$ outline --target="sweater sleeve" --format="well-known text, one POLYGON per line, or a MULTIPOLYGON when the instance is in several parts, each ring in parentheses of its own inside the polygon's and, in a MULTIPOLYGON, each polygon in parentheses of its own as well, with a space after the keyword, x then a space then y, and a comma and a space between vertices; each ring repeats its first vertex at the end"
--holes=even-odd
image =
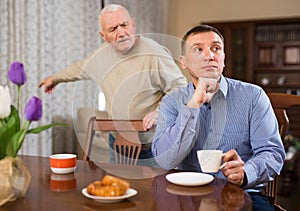
POLYGON ((71 82, 81 80, 88 80, 89 78, 87 74, 83 71, 88 60, 87 58, 73 64, 62 70, 52 75, 52 77, 55 83, 67 82, 71 82))

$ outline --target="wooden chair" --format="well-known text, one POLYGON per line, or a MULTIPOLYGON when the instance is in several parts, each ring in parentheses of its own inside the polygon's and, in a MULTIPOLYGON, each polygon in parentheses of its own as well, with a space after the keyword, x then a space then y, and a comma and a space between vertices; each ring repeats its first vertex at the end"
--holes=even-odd
MULTIPOLYGON (((280 134, 283 142, 289 127, 289 121, 286 110, 288 108, 295 105, 300 105, 300 96, 290 94, 278 93, 268 93, 268 97, 269 97, 276 116, 278 122, 280 134)), ((273 181, 268 182, 265 189, 265 194, 268 198, 270 202, 270 203, 274 205, 276 209, 281 209, 279 205, 277 205, 277 201, 278 181, 278 177, 276 176, 273 181)))
POLYGON ((96 131, 117 132, 116 139, 114 143, 114 149, 115 159, 116 163, 133 165, 137 165, 136 164, 142 148, 137 132, 144 131, 143 124, 142 120, 116 120, 100 119, 96 119, 96 117, 91 117, 88 124, 88 129, 86 139, 86 144, 82 160, 89 160, 89 156, 90 154, 94 136, 96 131))

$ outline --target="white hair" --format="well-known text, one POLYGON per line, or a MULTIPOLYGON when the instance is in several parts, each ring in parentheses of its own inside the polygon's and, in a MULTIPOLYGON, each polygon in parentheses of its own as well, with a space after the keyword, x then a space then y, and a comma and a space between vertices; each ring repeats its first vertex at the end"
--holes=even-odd
POLYGON ((116 4, 110 4, 106 6, 100 11, 100 12, 98 16, 98 19, 99 31, 101 31, 102 27, 101 23, 102 17, 103 14, 108 12, 112 12, 116 11, 120 9, 124 10, 128 15, 131 19, 131 16, 126 8, 120 5, 116 4))

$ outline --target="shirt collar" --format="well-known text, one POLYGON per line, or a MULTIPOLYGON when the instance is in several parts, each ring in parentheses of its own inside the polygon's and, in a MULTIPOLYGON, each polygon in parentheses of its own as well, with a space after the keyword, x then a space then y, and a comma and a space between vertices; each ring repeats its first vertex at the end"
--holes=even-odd
POLYGON ((226 98, 228 90, 228 85, 226 80, 224 76, 222 74, 221 76, 220 85, 220 89, 219 89, 223 94, 225 98, 226 98))

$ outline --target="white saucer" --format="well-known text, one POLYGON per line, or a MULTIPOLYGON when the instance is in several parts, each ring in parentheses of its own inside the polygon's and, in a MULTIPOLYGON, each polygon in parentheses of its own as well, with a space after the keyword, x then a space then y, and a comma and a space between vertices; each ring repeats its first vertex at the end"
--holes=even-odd
POLYGON ((74 172, 76 168, 76 165, 75 167, 65 168, 58 168, 50 167, 53 173, 58 174, 69 174, 74 172))
POLYGON ((137 194, 137 191, 135 189, 129 188, 125 194, 121 196, 110 197, 106 197, 90 195, 89 192, 88 194, 86 188, 83 188, 82 190, 82 194, 88 198, 90 198, 96 201, 96 202, 107 203, 112 203, 119 202, 127 198, 129 198, 137 194))
POLYGON ((180 172, 178 173, 174 173, 166 175, 166 179, 170 182, 177 185, 190 186, 199 186, 207 184, 213 181, 214 177, 212 175, 196 172, 180 172))

